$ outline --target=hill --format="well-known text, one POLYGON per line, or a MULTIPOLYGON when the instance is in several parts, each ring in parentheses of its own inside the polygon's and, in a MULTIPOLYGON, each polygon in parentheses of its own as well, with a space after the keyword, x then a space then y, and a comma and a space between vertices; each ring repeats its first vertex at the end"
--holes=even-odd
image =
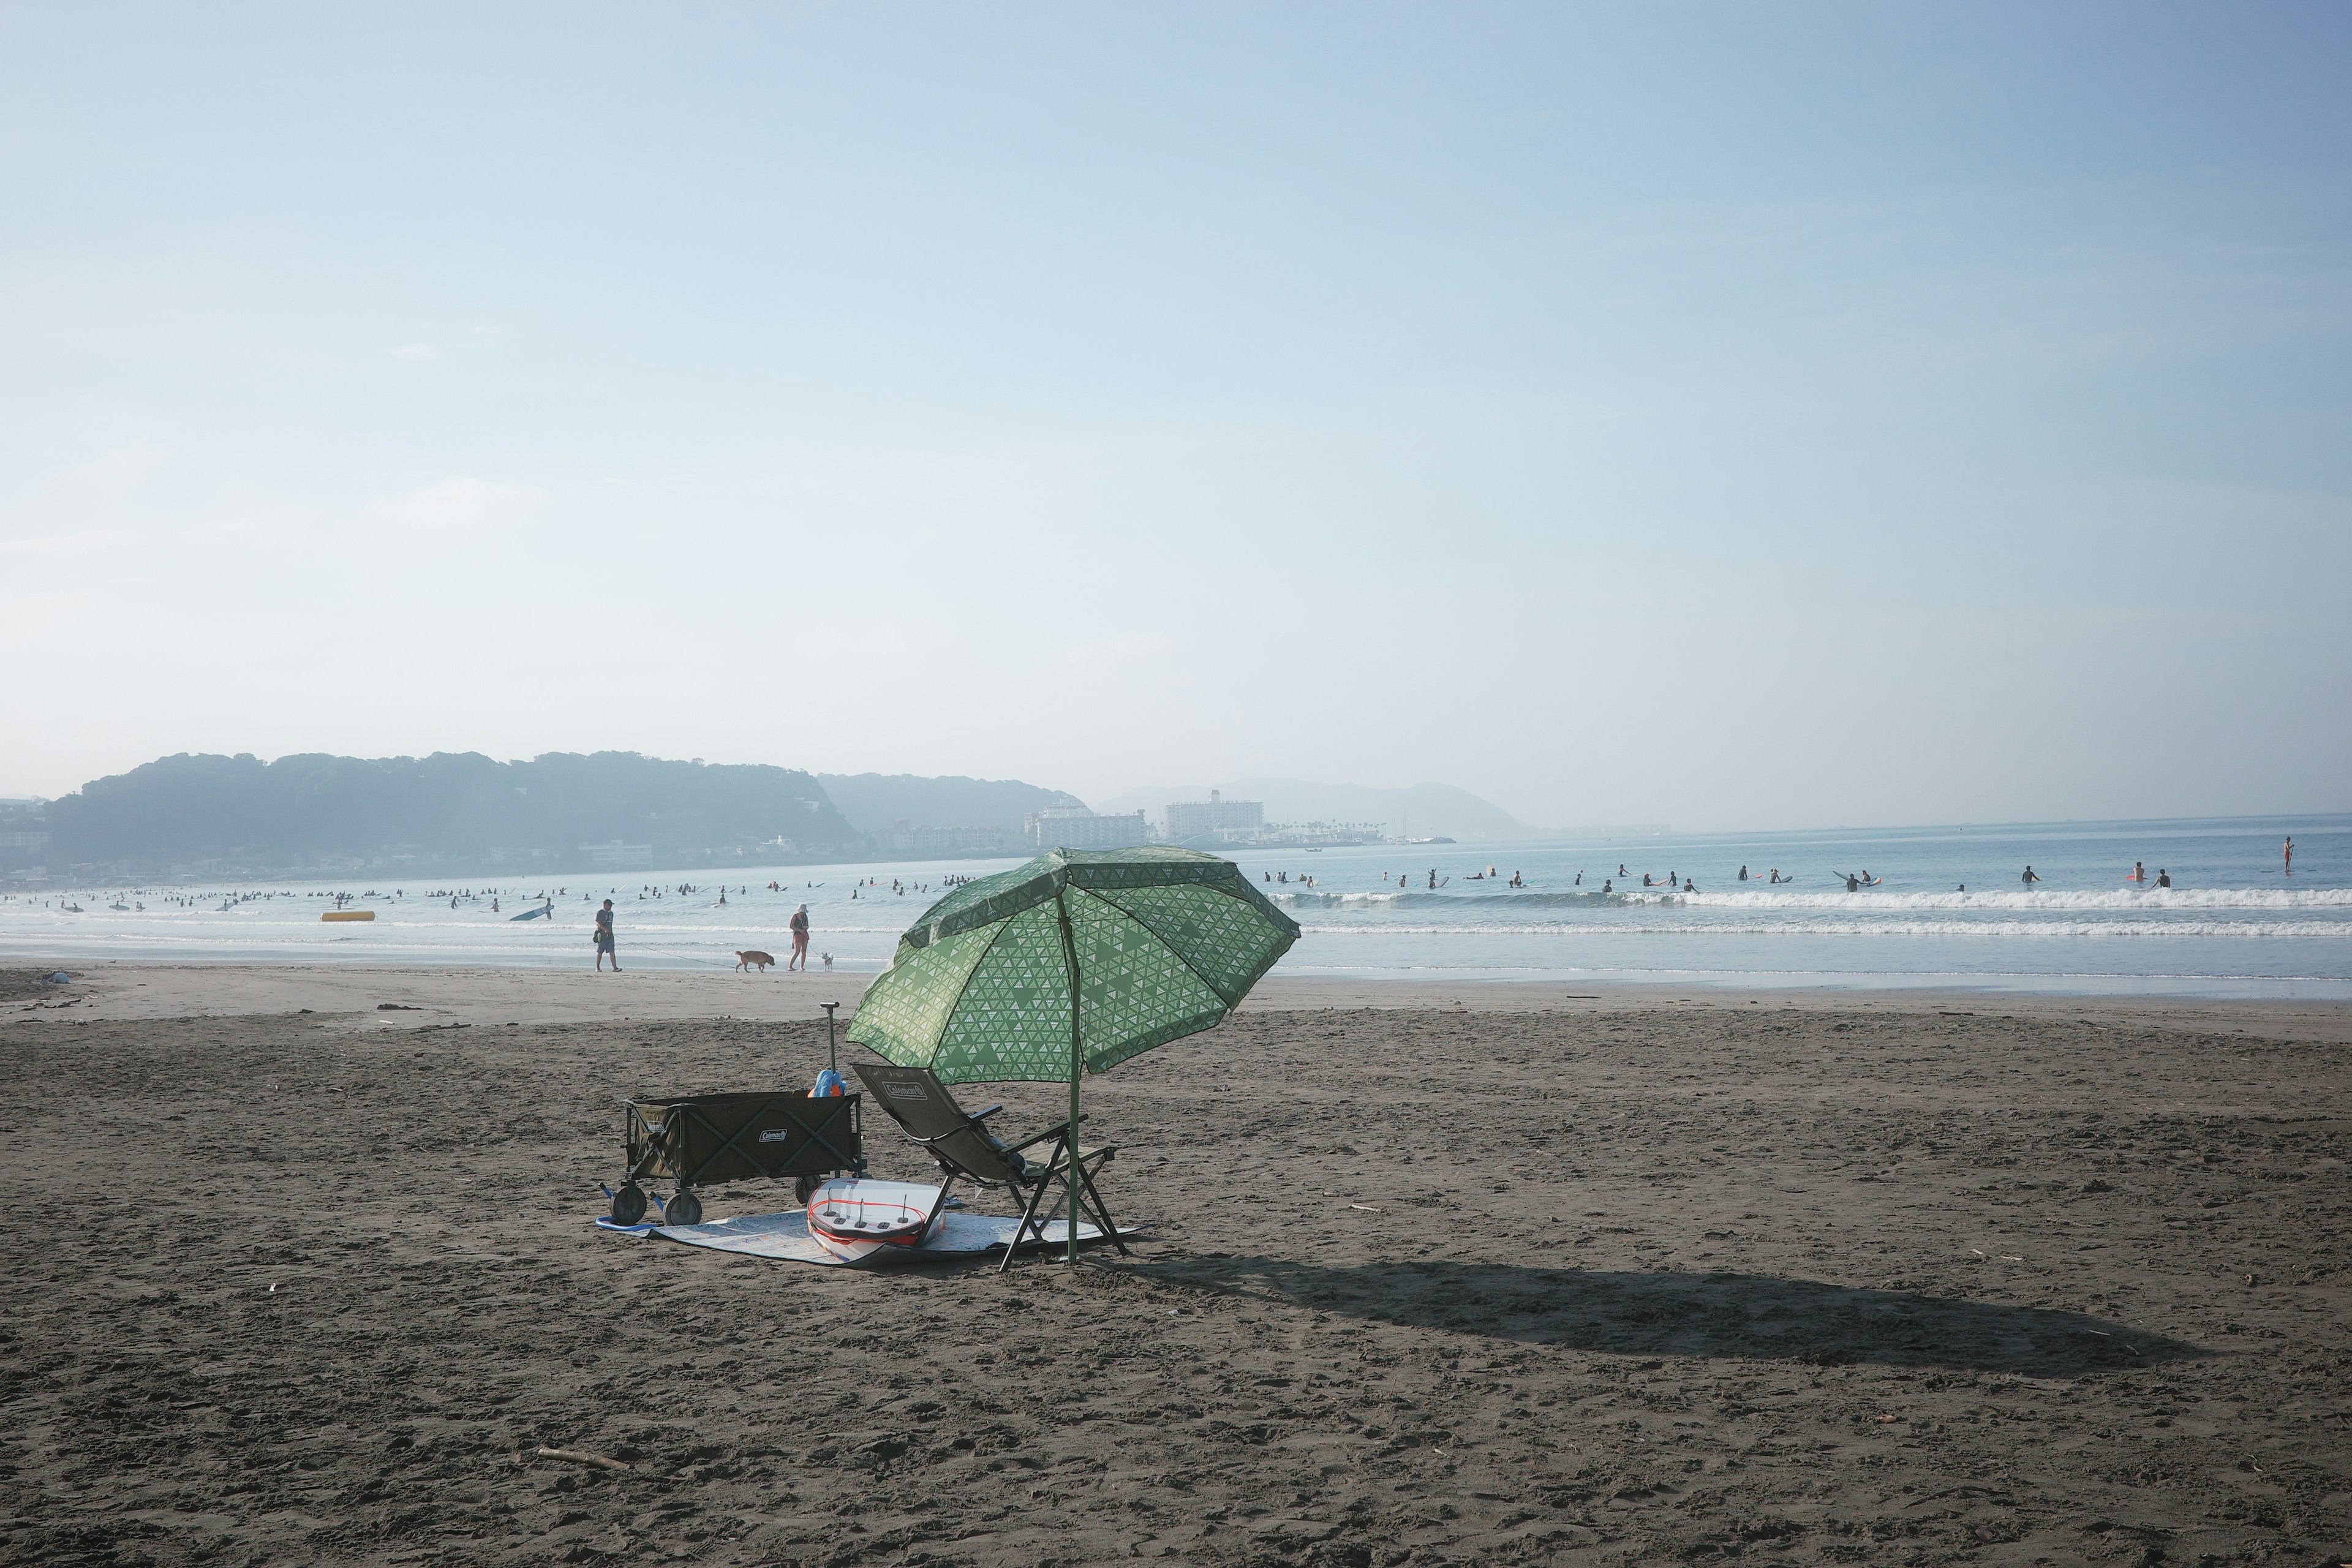
POLYGON ((1073 795, 1013 780, 982 780, 961 776, 928 777, 866 773, 854 775, 819 774, 817 780, 844 816, 856 830, 869 835, 888 832, 897 823, 932 827, 989 827, 1017 835, 1027 814, 1052 808, 1082 808, 1085 804, 1073 795))
MULTIPOLYGON (((1540 835, 1492 803, 1454 786, 1429 782, 1397 789, 1274 778, 1240 779, 1214 786, 1228 800, 1263 800, 1267 822, 1365 822, 1383 824, 1391 834, 1449 837, 1466 841, 1527 838, 1540 835)), ((1194 786, 1151 786, 1131 790, 1097 807, 1104 813, 1144 809, 1157 824, 1167 802, 1207 800, 1210 785, 1194 786)))
POLYGON ((618 841, 643 850, 604 863, 681 867, 821 858, 863 848, 859 837, 809 773, 763 765, 711 765, 610 752, 547 754, 529 762, 500 763, 474 752, 369 760, 319 754, 293 754, 265 764, 253 756, 178 754, 90 784, 46 805, 53 867, 87 863, 131 876, 191 870, 583 870, 598 862, 586 847, 618 841))

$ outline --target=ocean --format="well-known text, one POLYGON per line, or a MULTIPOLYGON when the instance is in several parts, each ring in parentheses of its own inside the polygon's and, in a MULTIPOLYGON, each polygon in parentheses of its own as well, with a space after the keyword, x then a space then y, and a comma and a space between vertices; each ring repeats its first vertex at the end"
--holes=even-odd
MULTIPOLYGON (((1276 973, 1309 978, 1782 988, 1912 988, 2352 1000, 2352 815, 2307 817, 1979 826, 1236 852, 1231 858, 1305 929, 1276 973), (2281 840, 2291 832, 2297 847, 2291 878, 2281 868, 2281 840), (1872 886, 1849 892, 1844 876, 1868 871, 1872 886), (2148 881, 2125 879, 2138 861, 2148 881)), ((649 870, 555 878, 495 876, 446 885, 382 871, 323 881, 202 881, 0 894, 0 963, 84 966, 104 960, 591 966, 591 917, 604 897, 614 899, 623 963, 671 970, 732 966, 738 947, 787 953, 789 914, 803 901, 836 971, 874 973, 950 877, 984 875, 1014 860, 649 870), (321 923, 336 892, 377 913, 371 923, 321 923), (555 900, 553 919, 511 920, 544 894, 555 900)))

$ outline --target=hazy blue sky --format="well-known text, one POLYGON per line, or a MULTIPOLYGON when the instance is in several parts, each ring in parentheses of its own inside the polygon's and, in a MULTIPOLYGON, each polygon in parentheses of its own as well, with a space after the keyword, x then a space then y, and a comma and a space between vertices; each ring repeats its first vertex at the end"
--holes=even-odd
POLYGON ((1696 827, 2352 809, 2352 6, 632 7, 113 7, 7 5, 0 34, 0 794, 58 793, 163 752, 606 749, 813 767, 1019 776, 1099 799, 1135 784, 1257 774, 1463 785, 1545 825, 1654 819, 1696 827))

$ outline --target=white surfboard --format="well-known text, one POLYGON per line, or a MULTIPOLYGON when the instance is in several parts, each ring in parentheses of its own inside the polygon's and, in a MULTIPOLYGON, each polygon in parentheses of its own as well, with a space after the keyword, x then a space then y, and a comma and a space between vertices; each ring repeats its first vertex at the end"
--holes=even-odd
POLYGON ((809 1236, 826 1251, 848 1263, 867 1261, 887 1249, 910 1250, 935 1234, 943 1215, 938 1186, 856 1178, 825 1181, 812 1196, 805 1211, 809 1236))

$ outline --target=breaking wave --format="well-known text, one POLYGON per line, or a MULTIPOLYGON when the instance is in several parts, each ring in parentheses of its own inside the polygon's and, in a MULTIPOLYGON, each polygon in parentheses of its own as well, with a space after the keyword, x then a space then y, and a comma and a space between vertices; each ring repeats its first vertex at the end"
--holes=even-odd
POLYGON ((1648 905, 1731 910, 1812 910, 1877 913, 1904 911, 2135 912, 2185 910, 2310 911, 2352 909, 2352 889, 2159 889, 2105 892, 2038 892, 2027 890, 1897 892, 1882 890, 1797 892, 1783 889, 1677 892, 1636 889, 1463 894, 1421 890, 1328 893, 1314 889, 1276 889, 1268 896, 1293 908, 1400 907, 1409 909, 1591 909, 1648 905))
POLYGON ((1776 921, 1651 921, 1459 925, 1387 923, 1373 925, 1302 925, 1305 934, 1344 937, 1595 936, 1950 936, 2046 940, 2059 938, 2212 938, 2275 940, 2284 938, 2352 940, 2352 921, 2015 921, 1794 920, 1776 921))

